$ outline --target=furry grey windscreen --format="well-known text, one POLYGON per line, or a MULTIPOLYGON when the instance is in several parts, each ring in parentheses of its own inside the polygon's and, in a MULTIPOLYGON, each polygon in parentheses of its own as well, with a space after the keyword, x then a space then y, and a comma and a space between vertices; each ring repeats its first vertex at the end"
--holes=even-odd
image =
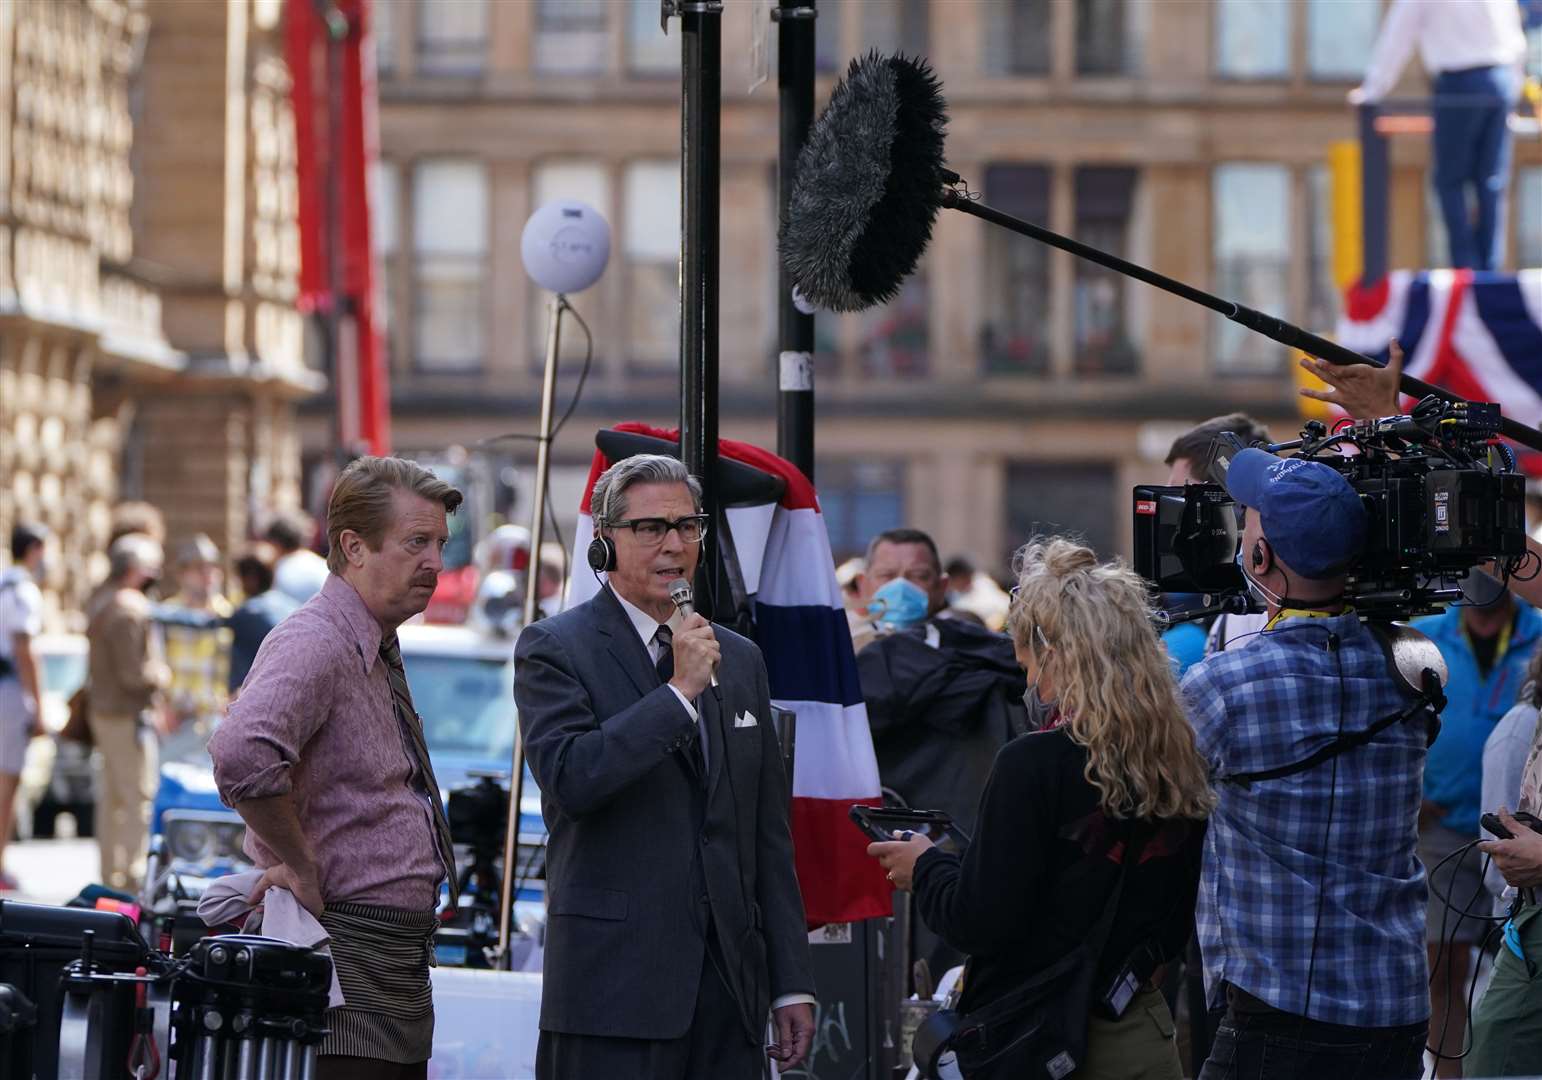
POLYGON ((892 299, 926 248, 943 188, 943 141, 946 113, 938 82, 926 62, 901 56, 885 57, 874 52, 852 61, 845 78, 838 83, 826 108, 812 126, 799 158, 787 218, 781 223, 780 252, 784 264, 802 294, 822 309, 843 312, 861 310, 892 299))

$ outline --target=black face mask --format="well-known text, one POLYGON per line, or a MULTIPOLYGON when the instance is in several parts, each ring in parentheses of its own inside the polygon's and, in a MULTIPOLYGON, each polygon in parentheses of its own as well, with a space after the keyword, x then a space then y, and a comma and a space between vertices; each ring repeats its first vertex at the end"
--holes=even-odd
POLYGON ((1023 703, 1028 714, 1028 728, 1030 732, 1043 730, 1053 715, 1054 709, 1053 703, 1045 703, 1039 696, 1037 682, 1027 688, 1023 696, 1023 703))

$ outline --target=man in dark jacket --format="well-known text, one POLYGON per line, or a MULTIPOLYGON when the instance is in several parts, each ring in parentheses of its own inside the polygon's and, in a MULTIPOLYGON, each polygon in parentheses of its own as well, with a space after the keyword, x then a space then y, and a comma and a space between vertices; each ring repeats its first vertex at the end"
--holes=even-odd
MULTIPOLYGON (((858 667, 882 783, 914 808, 945 811, 968 834, 974 830, 979 801, 999 748, 1030 726, 1022 698, 1023 677, 1009 638, 962 619, 938 617, 944 610, 948 583, 931 537, 917 529, 896 529, 878 535, 869 546, 861 592, 876 608, 878 634, 857 654, 858 667)), ((926 958, 935 976, 963 959, 923 926, 916 924, 913 957, 926 958)))

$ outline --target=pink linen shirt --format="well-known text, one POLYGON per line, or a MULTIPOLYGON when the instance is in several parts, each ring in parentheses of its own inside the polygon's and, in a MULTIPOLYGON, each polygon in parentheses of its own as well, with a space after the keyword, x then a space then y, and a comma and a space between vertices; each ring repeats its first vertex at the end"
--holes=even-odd
MULTIPOLYGON (((334 574, 317 595, 283 621, 265 638, 239 696, 209 741, 217 786, 226 805, 292 792, 301 826, 318 860, 320 889, 324 901, 362 903, 416 911, 433 910, 445 874, 420 773, 405 746, 384 664, 378 654, 383 631, 353 587, 334 574)), ((282 860, 249 828, 244 849, 258 867, 267 868, 282 860)))

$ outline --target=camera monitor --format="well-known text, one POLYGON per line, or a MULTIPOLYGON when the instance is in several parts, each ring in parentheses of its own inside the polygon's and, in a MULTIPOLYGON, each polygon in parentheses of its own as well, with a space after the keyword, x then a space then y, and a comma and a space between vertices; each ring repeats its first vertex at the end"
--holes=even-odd
POLYGON ((1235 505, 1219 485, 1202 484, 1181 486, 1138 485, 1134 489, 1134 569, 1161 593, 1215 593, 1240 590, 1245 584, 1235 559, 1240 537, 1235 505))

